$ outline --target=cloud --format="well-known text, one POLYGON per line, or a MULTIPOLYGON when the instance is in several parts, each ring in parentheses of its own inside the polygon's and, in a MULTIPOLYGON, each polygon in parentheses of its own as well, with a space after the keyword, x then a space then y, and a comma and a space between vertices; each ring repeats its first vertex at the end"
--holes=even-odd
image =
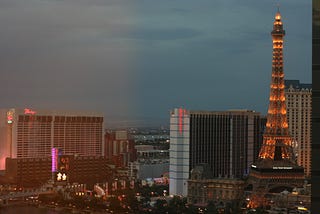
MULTIPOLYGON (((167 117, 169 109, 179 106, 201 109, 202 108, 221 109, 239 105, 259 111, 266 111, 265 106, 268 89, 271 61, 271 39, 270 34, 276 5, 266 0, 260 1, 248 0, 242 1, 180 0, 166 0, 158 1, 138 0, 134 1, 122 0, 30 0, 26 1, 14 0, 1 0, 0 6, 0 99, 5 107, 26 106, 53 108, 95 109, 105 112, 106 116, 111 118, 148 117, 167 117), (239 93, 236 97, 232 94, 235 90, 239 93)), ((282 2, 281 8, 287 33, 285 43, 286 51, 285 55, 286 75, 309 83, 311 78, 300 71, 309 69, 311 36, 311 5, 310 1, 291 0, 282 2)))
POLYGON ((193 38, 201 34, 201 33, 196 30, 189 28, 139 28, 139 27, 130 31, 128 37, 132 39, 149 40, 177 40, 193 38))

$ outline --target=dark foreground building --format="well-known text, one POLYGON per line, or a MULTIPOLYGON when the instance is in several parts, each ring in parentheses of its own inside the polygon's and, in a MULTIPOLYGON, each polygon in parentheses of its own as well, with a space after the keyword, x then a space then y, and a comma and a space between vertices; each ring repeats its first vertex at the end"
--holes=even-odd
POLYGON ((320 179, 320 164, 318 164, 320 161, 320 134, 318 130, 320 130, 320 4, 319 0, 313 0, 313 9, 312 40, 312 77, 313 81, 312 106, 312 158, 312 170, 311 174, 312 178, 312 210, 311 208, 312 213, 317 213, 320 209, 320 185, 317 185, 320 179))
MULTIPOLYGON (((6 158, 6 168, 5 175, 6 179, 9 183, 18 185, 20 187, 38 187, 44 184, 51 179, 55 179, 55 175, 52 174, 51 169, 51 158, 16 158, 6 158)), ((111 167, 110 163, 105 157, 85 156, 68 156, 63 156, 68 159, 67 180, 68 183, 78 183, 87 184, 87 188, 92 188, 94 184, 109 181, 107 180, 113 178, 113 171, 111 167)))

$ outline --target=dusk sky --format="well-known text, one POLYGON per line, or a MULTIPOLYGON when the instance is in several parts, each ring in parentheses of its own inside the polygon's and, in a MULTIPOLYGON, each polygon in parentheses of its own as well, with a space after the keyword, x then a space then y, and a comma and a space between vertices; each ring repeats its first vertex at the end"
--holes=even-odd
POLYGON ((284 63, 285 79, 297 79, 304 83, 311 83, 311 30, 312 0, 285 0, 281 1, 269 0, 153 0, 0 0, 0 94, 1 108, 63 109, 85 111, 96 111, 105 114, 106 126, 119 125, 131 125, 146 121, 150 124, 169 125, 169 111, 177 106, 193 110, 210 110, 251 109, 265 114, 268 106, 269 86, 271 78, 272 43, 270 35, 278 2, 286 34, 284 44, 284 63))

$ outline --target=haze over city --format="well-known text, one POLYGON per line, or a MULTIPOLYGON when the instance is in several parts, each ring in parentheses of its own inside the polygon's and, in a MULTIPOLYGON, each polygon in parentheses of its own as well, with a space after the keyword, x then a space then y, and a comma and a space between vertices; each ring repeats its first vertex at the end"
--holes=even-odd
POLYGON ((279 4, 286 32, 284 44, 284 68, 287 79, 297 79, 304 83, 311 83, 311 1, 291 0, 279 1, 255 0, 238 1, 180 0, 172 1, 166 0, 158 1, 90 0, 92 1, 76 0, 57 1, 31 0, 27 1, 3 0, 0 4, 0 62, 1 66, 0 95, 2 107, 25 107, 45 109, 66 109, 99 111, 105 114, 106 123, 110 126, 122 124, 130 125, 147 123, 156 125, 169 123, 169 112, 172 108, 181 106, 188 109, 205 110, 251 109, 265 114, 267 110, 271 69, 272 49, 270 33, 272 26, 271 22, 279 4))

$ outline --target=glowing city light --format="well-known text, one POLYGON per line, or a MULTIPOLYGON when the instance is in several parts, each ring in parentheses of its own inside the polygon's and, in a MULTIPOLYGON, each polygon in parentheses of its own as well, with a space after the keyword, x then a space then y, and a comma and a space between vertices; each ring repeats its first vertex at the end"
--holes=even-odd
POLYGON ((61 181, 62 179, 62 174, 59 172, 57 175, 57 181, 61 181))
POLYGON ((7 114, 7 122, 8 124, 12 124, 13 122, 13 112, 12 111, 8 111, 7 114))
POLYGON ((37 111, 34 111, 28 108, 25 108, 24 110, 24 114, 34 115, 36 112, 37 111))
POLYGON ((56 172, 58 167, 57 165, 58 165, 57 161, 58 157, 58 150, 57 148, 53 148, 51 149, 52 163, 52 172, 56 172))
POLYGON ((183 118, 184 112, 182 108, 179 108, 179 133, 182 134, 183 128, 183 118))

